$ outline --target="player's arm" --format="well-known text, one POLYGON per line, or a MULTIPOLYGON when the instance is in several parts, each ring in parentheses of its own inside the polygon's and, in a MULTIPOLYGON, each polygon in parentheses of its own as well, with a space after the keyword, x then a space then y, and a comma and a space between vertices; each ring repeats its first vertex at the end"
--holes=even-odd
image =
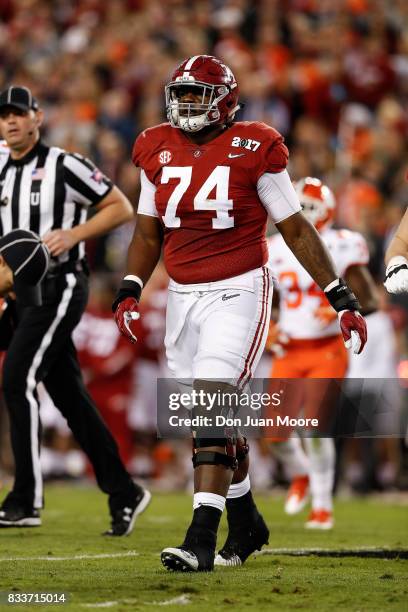
POLYGON ((337 274, 331 257, 326 247, 315 228, 306 218, 301 212, 297 212, 279 223, 275 224, 290 249, 315 282, 324 290, 330 284, 337 279, 337 274))
POLYGON ((163 233, 161 224, 157 217, 150 216, 143 214, 137 214, 136 219, 136 224, 133 236, 128 249, 126 276, 131 275, 138 277, 142 282, 142 288, 148 282, 160 258, 163 237, 163 233))
POLYGON ((161 224, 158 217, 155 205, 155 186, 149 180, 142 169, 141 174, 141 190, 134 233, 128 250, 127 265, 127 270, 112 306, 116 322, 121 333, 133 342, 137 340, 131 329, 131 321, 139 318, 139 310, 138 306, 144 286, 148 281, 160 258, 163 235, 161 224))
POLYGON ((345 280, 350 288, 357 297, 361 306, 361 313, 365 316, 377 311, 379 306, 378 292, 374 281, 368 269, 365 265, 353 265, 348 268, 345 274, 345 280))
POLYGON ((103 235, 120 225, 132 219, 133 215, 133 209, 127 197, 89 160, 77 154, 65 154, 63 161, 63 173, 59 180, 63 181, 63 187, 65 191, 67 201, 79 204, 96 212, 85 222, 68 229, 58 228, 50 231, 44 236, 44 240, 53 256, 58 256, 74 247, 79 242, 103 235))
POLYGON ((96 213, 88 220, 84 223, 71 229, 77 242, 100 236, 125 223, 132 220, 133 216, 133 209, 131 204, 128 199, 118 187, 114 186, 111 190, 95 207, 96 213))
POLYGON ((325 293, 328 300, 339 316, 339 321, 346 347, 351 348, 357 353, 361 352, 367 340, 365 321, 359 313, 360 307, 358 300, 343 280, 337 276, 334 264, 329 253, 315 228, 303 215, 297 195, 286 170, 278 173, 267 173, 261 176, 257 184, 258 194, 261 200, 289 248, 313 279, 325 293))
POLYGON ((276 225, 288 246, 301 264, 324 292, 329 302, 338 314, 340 327, 346 347, 352 348, 354 353, 358 354, 362 351, 367 340, 367 331, 365 322, 360 313, 361 307, 356 297, 344 280, 338 277, 331 257, 327 249, 314 226, 302 215, 299 211, 276 225))
POLYGON ((388 247, 385 255, 386 271, 386 276, 384 284, 388 292, 393 293, 402 293, 408 291, 408 209, 407 209, 397 229, 397 230, 388 247))

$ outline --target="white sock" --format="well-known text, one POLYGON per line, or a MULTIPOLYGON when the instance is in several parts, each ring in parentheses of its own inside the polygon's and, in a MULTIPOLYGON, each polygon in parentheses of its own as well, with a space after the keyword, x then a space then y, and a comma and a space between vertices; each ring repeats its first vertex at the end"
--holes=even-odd
POLYGON ((203 505, 207 506, 211 506, 223 512, 225 506, 226 498, 217 494, 206 492, 199 492, 194 494, 193 499, 193 508, 194 510, 203 505))
POLYGON ((305 438, 304 440, 306 449, 310 460, 310 488, 312 499, 312 509, 323 509, 331 511, 333 506, 332 491, 334 479, 335 455, 335 450, 334 441, 330 438, 305 438))
POLYGON ((243 496, 250 491, 251 486, 250 485, 250 479, 248 474, 243 481, 238 483, 230 485, 227 496, 227 499, 233 499, 238 498, 243 496))
POLYGON ((309 475, 309 460, 302 446, 300 438, 295 434, 287 440, 280 442, 276 442, 272 444, 272 453, 282 464, 286 476, 291 480, 296 476, 304 476, 309 475))

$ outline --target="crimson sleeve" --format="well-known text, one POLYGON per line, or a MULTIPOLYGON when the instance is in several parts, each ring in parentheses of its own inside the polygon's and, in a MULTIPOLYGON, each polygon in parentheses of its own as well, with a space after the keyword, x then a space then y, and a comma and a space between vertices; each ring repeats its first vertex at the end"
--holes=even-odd
POLYGON ((279 173, 286 169, 288 161, 289 153, 281 135, 279 138, 269 143, 264 149, 260 155, 260 162, 257 168, 257 181, 264 173, 279 173))
POLYGON ((145 132, 142 132, 136 139, 133 146, 132 155, 132 161, 136 167, 143 165, 142 164, 143 154, 143 141, 144 143, 146 137, 145 132))

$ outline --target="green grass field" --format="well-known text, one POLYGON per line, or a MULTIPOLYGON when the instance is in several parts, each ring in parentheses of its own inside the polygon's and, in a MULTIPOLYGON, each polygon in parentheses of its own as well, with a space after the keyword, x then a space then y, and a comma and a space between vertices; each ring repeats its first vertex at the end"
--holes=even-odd
MULTIPOLYGON (((390 610, 405 610, 408 593, 408 562, 400 559, 297 557, 287 556, 282 553, 266 554, 251 559, 241 568, 223 570, 219 568, 211 574, 169 574, 161 565, 159 555, 161 548, 181 543, 190 516, 192 499, 187 495, 156 494, 146 513, 139 518, 132 536, 122 539, 105 539, 100 534, 108 525, 106 500, 96 489, 67 486, 49 486, 46 491, 47 508, 43 513, 43 527, 31 529, 0 529, 0 592, 66 592, 70 602, 56 606, 30 605, 9 606, 2 602, 0 609, 51 610, 80 610, 106 608, 125 611, 158 609, 191 611, 260 609, 267 610, 348 610, 355 611, 390 610)), ((312 548, 339 549, 367 547, 407 548, 408 506, 401 503, 382 502, 377 499, 338 501, 336 505, 336 528, 331 532, 309 532, 303 529, 304 513, 295 517, 286 517, 282 510, 282 499, 272 496, 262 496, 257 499, 271 529, 269 548, 312 548)), ((219 544, 226 535, 223 521, 219 544)))

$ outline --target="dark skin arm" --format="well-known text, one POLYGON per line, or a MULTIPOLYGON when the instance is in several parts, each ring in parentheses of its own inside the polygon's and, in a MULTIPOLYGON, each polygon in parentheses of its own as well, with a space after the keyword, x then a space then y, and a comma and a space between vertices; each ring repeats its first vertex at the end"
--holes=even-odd
POLYGON ((353 291, 360 302, 363 314, 368 314, 377 310, 379 306, 377 289, 374 281, 367 267, 363 265, 353 265, 346 270, 345 279, 349 287, 353 291))
POLYGON ((162 226, 158 218, 146 215, 136 215, 136 225, 132 239, 128 249, 127 266, 126 274, 132 274, 138 276, 143 282, 146 285, 156 266, 160 258, 163 236, 162 226))
POLYGON ((325 245, 314 227, 301 212, 294 214, 287 219, 275 225, 281 234, 287 245, 301 264, 307 271, 320 288, 324 290, 328 285, 338 277, 333 261, 325 245))

